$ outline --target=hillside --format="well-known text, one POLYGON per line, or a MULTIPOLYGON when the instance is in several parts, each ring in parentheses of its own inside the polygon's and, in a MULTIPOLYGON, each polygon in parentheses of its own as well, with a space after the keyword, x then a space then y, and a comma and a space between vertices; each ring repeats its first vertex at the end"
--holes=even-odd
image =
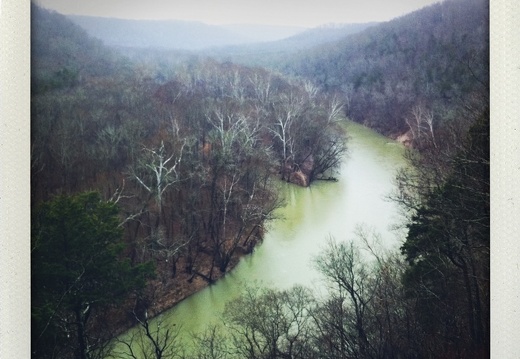
MULTIPOLYGON (((272 292, 231 301, 236 336, 228 344, 214 331, 196 339, 201 351, 218 342, 210 357, 243 357, 240 346, 252 343, 241 335, 251 333, 268 345, 284 337, 274 357, 327 358, 389 358, 410 357, 483 358, 489 355, 489 66, 488 3, 484 0, 448 0, 388 22, 320 28, 276 42, 198 51, 146 47, 170 41, 171 22, 153 23, 144 31, 137 22, 108 19, 105 29, 98 23, 101 40, 66 17, 32 4, 31 191, 31 279, 32 353, 34 358, 102 357, 110 340, 131 326, 148 331, 151 318, 225 275, 262 240, 281 203, 278 190, 280 180, 306 187, 316 180, 335 181, 349 143, 344 114, 389 136, 405 138, 412 149, 404 153, 408 166, 395 172, 396 193, 390 194, 405 212, 401 251, 381 251, 371 246, 370 233, 357 233, 375 259, 365 263, 358 247, 332 243, 314 263, 329 278, 330 292, 314 299, 303 287, 281 293, 272 292), (275 314, 250 316, 255 307, 275 314), (142 34, 132 40, 127 38, 134 30, 142 34), (293 314, 293 323, 282 323, 293 314)), ((149 331, 140 339, 152 341, 158 357, 163 349, 178 350, 173 331, 159 325, 152 336, 149 331)), ((264 345, 247 353, 260 358, 267 352, 264 345)), ((134 337, 120 342, 131 350, 134 337)), ((198 25, 199 37, 212 29, 198 25)), ((214 33, 223 40, 229 31, 214 33)), ((380 240, 374 231, 374 244, 380 240)))
POLYGON ((69 15, 68 18, 85 30, 92 36, 101 40, 109 46, 143 48, 155 48, 185 50, 200 50, 210 48, 250 43, 276 40, 293 35, 304 30, 303 28, 254 25, 211 25, 197 22, 174 20, 136 20, 83 16, 69 15))
POLYGON ((306 30, 289 37, 275 41, 242 45, 228 46, 204 51, 204 53, 215 58, 249 65, 256 65, 269 67, 273 67, 277 64, 287 61, 287 58, 299 51, 312 49, 314 47, 325 44, 334 42, 344 38, 349 35, 358 33, 378 23, 360 23, 358 24, 336 24, 326 25, 306 30))
POLYGON ((301 76, 311 80, 327 92, 339 92, 348 105, 347 115, 356 121, 365 124, 386 134, 398 134, 407 131, 406 118, 411 116, 412 109, 416 106, 423 106, 434 112, 436 118, 448 121, 453 118, 454 110, 463 98, 468 99, 474 92, 487 93, 489 88, 489 6, 486 0, 448 0, 354 34, 336 42, 327 44, 286 57, 283 62, 272 62, 271 66, 287 74, 301 76))
POLYGON ((100 40, 88 35, 86 31, 73 23, 61 14, 41 8, 31 3, 31 91, 33 95, 55 89, 71 87, 89 78, 117 76, 121 75, 128 76, 133 70, 129 60, 112 49, 105 46, 100 40))
MULTIPOLYGON (((218 60, 270 68, 288 75, 306 78, 328 93, 338 93, 346 104, 346 113, 350 118, 395 138, 407 132, 414 108, 433 111, 437 121, 449 122, 463 98, 467 99, 488 92, 489 12, 487 0, 448 0, 382 24, 355 24, 323 27, 311 29, 282 40, 229 46, 229 44, 251 41, 244 36, 236 36, 236 32, 245 26, 216 27, 203 24, 167 21, 141 21, 72 16, 72 20, 82 25, 89 34, 117 47, 127 55, 152 70, 152 77, 166 79, 174 72, 173 68, 195 56, 199 58, 209 56, 218 60), (148 52, 139 51, 146 46, 148 52)), ((97 52, 86 46, 72 52, 77 58, 83 52, 97 52)), ((68 58, 65 54, 59 58, 58 64, 68 58)))
POLYGON ((162 79, 158 79, 153 66, 132 63, 107 48, 65 17, 33 5, 33 51, 31 114, 31 135, 32 263, 32 345, 34 357, 71 357, 79 351, 84 359, 114 335, 134 324, 144 313, 157 314, 223 276, 264 237, 266 223, 280 204, 273 182, 275 178, 303 186, 320 179, 329 180, 339 166, 346 147, 338 103, 307 88, 303 82, 278 75, 262 69, 198 58, 179 65, 162 79), (118 276, 131 279, 118 281, 118 276))
POLYGON ((299 34, 297 34, 286 39, 279 41, 278 46, 286 46, 292 49, 302 49, 320 45, 323 44, 338 41, 348 36, 362 31, 378 24, 375 22, 371 22, 369 23, 336 24, 323 25, 312 29, 309 29, 299 34))

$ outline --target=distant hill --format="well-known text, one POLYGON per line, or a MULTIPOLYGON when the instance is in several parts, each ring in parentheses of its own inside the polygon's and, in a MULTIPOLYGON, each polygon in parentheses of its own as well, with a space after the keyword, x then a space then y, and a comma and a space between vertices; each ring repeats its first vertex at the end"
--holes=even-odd
POLYGON ((129 66, 128 62, 112 50, 103 45, 101 41, 91 36, 83 29, 59 13, 45 9, 31 3, 31 65, 32 91, 40 92, 55 88, 73 85, 81 78, 87 76, 110 76, 117 72, 120 73, 129 66))
POLYGON ((371 23, 341 24, 331 24, 305 30, 301 32, 285 38, 269 42, 237 45, 212 49, 205 52, 211 56, 217 58, 248 65, 258 65, 271 67, 275 64, 286 61, 288 55, 303 50, 308 50, 317 46, 335 42, 348 36, 362 31, 377 24, 373 22, 371 23))
POLYGON ((247 24, 219 25, 210 25, 198 22, 171 20, 134 20, 98 17, 71 15, 67 15, 70 20, 81 27, 90 35, 102 41, 107 45, 122 48, 138 48, 173 50, 195 51, 219 58, 246 63, 252 63, 258 54, 277 54, 284 55, 288 53, 339 40, 350 34, 357 33, 377 23, 347 24, 330 24, 310 29, 302 27, 247 24))
POLYGON ((252 42, 271 42, 291 37, 306 31, 309 29, 304 27, 288 26, 262 25, 255 24, 234 24, 230 25, 222 25, 221 27, 237 34, 240 34, 252 42))
MULTIPOLYGON (((344 100, 346 113, 350 118, 387 134, 398 136, 408 130, 407 120, 415 107, 420 106, 434 112, 439 121, 450 121, 458 115, 455 110, 479 93, 489 92, 489 0, 445 0, 384 23, 345 24, 309 29, 275 41, 261 42, 257 41, 282 37, 302 29, 298 28, 264 27, 252 25, 213 26, 200 23, 172 21, 143 21, 74 16, 69 16, 67 24, 55 25, 48 19, 42 28, 57 33, 49 45, 39 45, 38 35, 32 39, 34 55, 39 61, 33 75, 41 68, 50 69, 52 77, 60 82, 62 78, 78 78, 77 71, 109 72, 117 66, 106 58, 113 57, 108 48, 98 46, 103 42, 116 47, 129 58, 147 68, 150 77, 157 81, 167 81, 176 71, 175 67, 181 63, 196 58, 212 57, 221 62, 231 62, 265 67, 293 76, 307 78, 324 90, 337 93, 344 100), (63 31, 79 40, 74 42, 64 37, 63 31), (54 54, 52 58, 46 56, 52 47, 54 54)), ((32 21, 40 21, 36 11, 32 21)))
POLYGON ((436 117, 448 120, 456 116, 454 109, 469 101, 476 92, 485 93, 489 90, 489 0, 446 0, 390 21, 372 27, 337 41, 301 51, 273 62, 269 65, 284 73, 308 78, 327 91, 341 93, 347 104, 347 114, 353 119, 387 134, 404 131, 407 127, 405 119, 410 116, 413 107, 420 105, 434 112, 436 117))
POLYGON ((279 41, 279 45, 286 45, 292 48, 296 48, 301 49, 341 40, 349 35, 357 33, 378 24, 377 22, 372 22, 368 23, 338 24, 331 24, 309 29, 299 34, 297 34, 289 38, 279 41))
POLYGON ((151 48, 190 50, 199 50, 209 48, 276 40, 293 35, 306 29, 303 28, 254 25, 228 25, 224 26, 210 25, 199 22, 172 20, 134 20, 98 17, 69 15, 68 18, 87 31, 90 35, 102 40, 106 45, 122 47, 151 48))

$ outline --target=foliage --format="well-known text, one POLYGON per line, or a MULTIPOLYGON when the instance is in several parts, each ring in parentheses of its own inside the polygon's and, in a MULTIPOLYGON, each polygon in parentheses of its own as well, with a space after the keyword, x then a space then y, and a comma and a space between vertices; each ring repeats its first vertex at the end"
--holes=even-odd
POLYGON ((427 109, 434 112, 434 119, 441 127, 446 122, 454 122, 453 111, 461 106, 461 102, 476 90, 489 91, 489 2, 485 0, 451 0, 441 2, 346 37, 338 41, 298 53, 270 66, 288 74, 306 77, 327 92, 340 94, 342 100, 348 104, 345 109, 348 117, 388 135, 397 135, 409 130, 406 120, 416 106, 426 104, 427 109))
POLYGON ((287 179, 296 172, 304 185, 337 168, 345 147, 338 109, 342 104, 317 95, 313 86, 258 68, 251 68, 205 59, 173 66, 165 76, 156 76, 154 63, 131 63, 87 36, 83 31, 59 14, 42 9, 33 4, 33 80, 31 159, 32 203, 36 207, 43 203, 42 212, 33 217, 33 241, 45 243, 37 230, 49 226, 50 217, 43 217, 46 212, 65 218, 60 232, 71 226, 66 236, 56 237, 68 243, 52 246, 35 247, 33 267, 35 288, 42 294, 34 298, 35 349, 45 351, 54 348, 76 351, 81 356, 91 355, 108 333, 100 333, 99 338, 89 337, 99 323, 91 319, 108 306, 115 318, 113 326, 128 326, 137 320, 100 299, 111 298, 135 303, 137 312, 148 310, 151 316, 162 310, 179 283, 190 283, 198 276, 211 283, 235 264, 238 255, 250 252, 262 238, 264 226, 280 203, 272 185, 273 175, 283 172, 287 179), (156 265, 157 277, 147 281, 142 295, 134 301, 129 299, 131 285, 123 278, 125 270, 133 270, 150 261, 156 265), (102 262, 91 268, 92 276, 109 275, 110 280, 93 279, 74 292, 79 296, 74 305, 56 306, 63 294, 71 295, 75 279, 80 278, 90 255, 97 252, 102 262), (286 143, 280 143, 275 134, 278 118, 289 115, 295 125, 287 131, 286 143), (80 205, 83 201, 95 210, 104 211, 100 218, 81 217, 80 205), (122 243, 104 248, 97 242, 105 230, 111 229, 106 240, 113 242, 122 235, 122 243), (47 285, 53 270, 68 277, 56 288, 47 285), (100 197, 86 199, 76 194, 93 189, 99 191, 100 197), (80 241, 81 232, 93 237, 92 248, 80 241), (56 269, 47 261, 54 258, 71 262, 56 261, 56 269), (106 226, 96 225, 96 220, 107 221, 106 226), (79 332, 67 339, 73 328, 79 332), (113 268, 107 264, 112 261, 120 266, 113 268), (121 278, 109 274, 119 270, 121 278))
POLYGON ((444 182, 424 198, 422 204, 412 217, 407 238, 402 250, 411 265, 406 273, 405 278, 410 295, 419 299, 425 331, 434 337, 434 341, 447 341, 451 350, 465 356, 470 354, 483 353, 489 350, 489 256, 490 252, 489 141, 489 114, 485 110, 470 129, 467 137, 453 160, 452 169, 444 182))
POLYGON ((55 89, 74 85, 78 83, 80 78, 95 76, 102 76, 113 75, 117 71, 125 71, 125 61, 118 57, 110 50, 102 45, 100 40, 88 37, 87 33, 60 14, 42 8, 31 2, 31 89, 31 94, 40 94, 55 89))
POLYGON ((104 329, 91 327, 91 317, 96 313, 114 304, 119 304, 132 292, 143 287, 146 279, 151 273, 150 265, 130 266, 129 261, 119 257, 124 245, 121 241, 122 232, 119 226, 118 209, 114 204, 101 201, 98 193, 81 193, 74 196, 60 196, 39 206, 33 217, 32 252, 31 270, 32 298, 32 340, 34 357, 60 357, 66 353, 73 352, 77 358, 93 358, 106 337, 101 336, 104 329))
POLYGON ((134 63, 110 50, 62 16, 32 5, 32 135, 31 146, 33 219, 32 223, 33 345, 35 357, 100 357, 112 332, 95 319, 118 303, 129 303, 134 291, 146 284, 146 289, 134 301, 132 322, 141 326, 140 334, 132 338, 148 356, 177 356, 176 333, 150 327, 146 316, 164 309, 153 305, 176 290, 177 283, 190 283, 197 275, 211 283, 231 267, 239 254, 250 252, 263 235, 265 225, 280 202, 272 186, 273 176, 302 185, 332 177, 346 151, 345 136, 340 123, 344 114, 389 135, 409 132, 414 149, 408 152, 412 170, 399 173, 397 199, 411 217, 402 255, 382 253, 369 243, 367 233, 359 233, 371 255, 368 260, 354 243, 332 243, 317 259, 317 267, 333 285, 326 299, 318 300, 301 287, 281 291, 250 288, 226 309, 226 320, 233 333, 229 344, 213 330, 198 338, 202 357, 223 358, 233 355, 255 358, 336 358, 467 357, 486 356, 489 346, 489 113, 485 107, 488 102, 488 1, 448 0, 333 43, 299 53, 271 66, 312 80, 295 79, 267 70, 177 53, 157 59, 158 50, 131 54, 134 63), (149 260, 155 263, 158 277, 149 280, 149 260), (100 194, 81 192, 95 188, 100 194))

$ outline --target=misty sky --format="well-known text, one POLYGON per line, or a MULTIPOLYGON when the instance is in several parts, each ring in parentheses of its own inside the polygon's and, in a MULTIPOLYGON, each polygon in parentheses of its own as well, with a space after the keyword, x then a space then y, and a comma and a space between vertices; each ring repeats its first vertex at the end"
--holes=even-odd
POLYGON ((439 2, 439 0, 35 0, 36 3, 46 8, 55 10, 63 14, 73 14, 112 17, 134 19, 171 19, 200 21, 210 24, 242 24, 246 23, 313 27, 331 23, 351 23, 377 21, 385 21, 413 11, 433 3, 439 2))

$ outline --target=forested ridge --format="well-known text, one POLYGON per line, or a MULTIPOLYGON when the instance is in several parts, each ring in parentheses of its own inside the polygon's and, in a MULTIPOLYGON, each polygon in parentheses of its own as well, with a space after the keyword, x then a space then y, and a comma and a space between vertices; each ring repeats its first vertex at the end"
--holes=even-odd
MULTIPOLYGON (((155 82, 146 69, 130 63, 104 47, 60 15, 33 6, 32 167, 32 201, 37 213, 33 217, 33 270, 39 274, 33 280, 52 280, 53 271, 45 272, 51 257, 43 252, 43 243, 56 240, 54 250, 66 258, 75 249, 48 234, 54 226, 42 201, 60 202, 79 201, 78 193, 95 190, 101 194, 101 199, 119 208, 118 228, 122 229, 124 249, 120 256, 135 267, 154 263, 156 276, 139 295, 133 294, 134 307, 154 313, 170 306, 207 282, 211 283, 230 268, 238 253, 248 253, 261 238, 264 224, 272 215, 279 202, 271 181, 275 177, 307 186, 312 181, 332 175, 346 149, 342 129, 339 125, 341 105, 339 101, 322 96, 312 84, 288 79, 259 68, 248 68, 228 63, 221 64, 209 59, 178 66, 173 77, 155 82), (64 59, 56 64, 55 57, 64 59)), ((78 321, 68 315, 76 310, 96 313, 94 303, 89 300, 45 312, 55 299, 42 290, 33 295, 33 305, 43 326, 33 336, 35 349, 57 346, 66 351, 69 344, 64 336, 78 321), (60 329, 58 317, 67 330, 60 329)), ((67 277, 60 289, 65 297, 82 285, 83 273, 75 280, 67 277)), ((86 321, 79 329, 85 332, 86 321)), ((61 230, 69 232, 65 223, 61 230)), ((88 257, 77 262, 94 260, 88 257)), ((73 219, 68 225, 75 226, 73 219)))
POLYGON ((364 124, 385 134, 397 136, 408 130, 407 120, 415 107, 422 107, 433 112, 435 119, 440 122, 453 121, 456 109, 475 92, 487 91, 489 87, 489 3, 485 0, 458 0, 441 2, 344 38, 344 39, 287 57, 282 61, 273 63, 273 67, 285 73, 302 76, 329 92, 339 92, 346 103, 346 113, 353 120, 364 124))
POLYGON ((208 47, 223 46, 233 44, 239 44, 249 41, 246 37, 222 27, 195 22, 181 21, 145 21, 70 15, 68 18, 85 29, 92 36, 102 39, 105 44, 110 46, 150 48, 156 47, 163 48, 172 48, 192 50, 208 47))
POLYGON ((334 42, 287 56, 260 60, 268 68, 214 59, 202 53, 126 50, 129 57, 91 37, 65 17, 32 4, 31 135, 31 193, 32 353, 35 358, 105 358, 113 337, 133 324, 142 329, 141 355, 128 350, 124 357, 177 358, 476 358, 489 356, 489 118, 488 3, 484 1, 455 0, 445 1, 334 42), (330 239, 328 247, 315 257, 314 266, 333 287, 324 300, 302 286, 284 290, 249 287, 223 314, 230 333, 220 333, 217 327, 193 338, 197 354, 184 351, 172 328, 153 330, 148 319, 228 272, 242 255, 252 252, 281 204, 275 183, 280 180, 307 187, 317 180, 333 180, 347 150, 347 136, 341 123, 346 116, 393 137, 407 138, 409 169, 398 171, 393 199, 402 206, 408 231, 399 254, 379 249, 378 234, 360 229, 356 235, 363 245, 330 239), (363 248, 371 253, 367 258, 359 254, 363 248))

